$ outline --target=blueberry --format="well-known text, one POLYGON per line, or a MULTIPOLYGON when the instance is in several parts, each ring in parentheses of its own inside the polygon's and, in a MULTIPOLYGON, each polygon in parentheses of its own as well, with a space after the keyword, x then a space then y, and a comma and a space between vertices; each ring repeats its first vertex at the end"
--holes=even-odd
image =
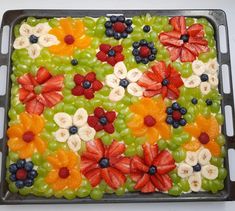
POLYGON ((187 109, 183 107, 180 108, 180 112, 183 116, 184 115, 187 113, 187 109))
POLYGON ((21 159, 23 160, 18 160, 16 164, 17 166, 17 168, 24 168, 26 162, 25 159, 21 159))
POLYGON ((143 39, 141 41, 140 39, 140 44, 141 46, 146 45, 147 45, 147 41, 143 39))
POLYGON ((127 38, 128 36, 127 32, 122 32, 121 35, 122 38, 127 38))
POLYGON ((149 42, 148 45, 149 48, 152 49, 154 48, 154 43, 153 42, 149 42))
POLYGON ((187 122, 186 121, 184 118, 181 118, 179 122, 179 123, 181 126, 185 126, 187 122))
POLYGON ((151 51, 151 53, 156 55, 157 51, 157 49, 156 48, 152 48, 151 51))
POLYGON ((142 60, 140 56, 135 56, 135 59, 136 63, 140 63, 141 61, 142 60))
POLYGON ((180 127, 179 126, 179 122, 174 121, 173 123, 173 127, 176 128, 180 127))
POLYGON ((171 125, 171 123, 172 125, 174 121, 172 117, 172 116, 168 116, 166 119, 166 123, 171 125))
POLYGON ((14 163, 10 165, 9 168, 9 172, 12 173, 16 173, 16 172, 18 169, 17 164, 14 163))
POLYGON ((116 52, 115 51, 111 49, 110 51, 109 49, 108 56, 112 57, 115 56, 116 52))
POLYGON ((169 80, 165 78, 166 79, 162 79, 164 80, 160 83, 164 86, 167 86, 169 84, 169 80))
POLYGON ((129 26, 126 28, 126 32, 129 34, 133 32, 133 28, 130 26, 129 26))
POLYGON ((147 64, 149 62, 148 58, 142 58, 141 62, 144 64, 147 64))
POLYGON ((124 23, 125 21, 125 17, 123 16, 118 16, 117 19, 117 21, 122 22, 124 23))
POLYGON ((153 54, 152 54, 148 57, 149 61, 154 61, 156 58, 157 57, 153 54))
POLYGON ((176 102, 175 101, 172 105, 173 110, 179 110, 180 109, 180 105, 176 102))
POLYGON ((114 34, 114 38, 117 40, 121 39, 121 34, 116 32, 114 34))
POLYGON ((78 60, 76 59, 72 59, 71 61, 71 65, 75 66, 78 65, 78 60))
POLYGON ((99 121, 102 125, 106 125, 107 123, 108 122, 106 117, 101 117, 99 120, 99 121))
POLYGON ((206 99, 206 102, 207 106, 213 105, 211 104, 213 103, 211 99, 206 99))
POLYGON ((108 37, 112 37, 114 33, 113 29, 106 29, 105 35, 106 34, 108 37))
POLYGON ((125 22, 126 25, 128 26, 132 25, 132 20, 131 19, 127 19, 125 22))
POLYGON ((33 185, 34 181, 31 179, 27 179, 24 181, 24 185, 27 187, 31 187, 33 185))
POLYGON ((201 81, 204 82, 209 80, 207 79, 209 79, 207 74, 202 74, 200 77, 201 81))
POLYGON ((157 168, 154 166, 152 165, 149 167, 148 174, 153 175, 155 175, 157 171, 157 168))
POLYGON ((31 35, 29 38, 30 43, 32 43, 33 44, 38 42, 38 37, 34 35, 31 35))
POLYGON ((146 32, 146 33, 150 31, 151 29, 149 25, 145 25, 143 28, 143 31, 146 32))
POLYGON ((195 98, 192 98, 191 100, 192 104, 196 105, 198 102, 199 101, 195 98))
POLYGON ((138 56, 139 54, 139 50, 135 48, 136 49, 133 49, 132 53, 134 56, 138 56))
POLYGON ((135 42, 132 44, 133 48, 139 48, 140 44, 139 42, 135 42))
POLYGON ((115 23, 117 20, 117 16, 114 16, 114 15, 110 17, 110 21, 113 23, 115 23))
POLYGON ((201 170, 201 166, 198 162, 194 167, 193 165, 193 169, 195 172, 199 172, 201 170))
POLYGON ((112 26, 112 22, 110 21, 106 21, 105 24, 105 28, 111 28, 112 26))
POLYGON ((190 37, 186 34, 182 35, 181 34, 180 40, 183 40, 183 42, 188 42, 189 38, 190 37))
POLYGON ((69 133, 72 134, 72 135, 77 133, 78 132, 78 128, 77 127, 73 125, 73 127, 72 125, 69 129, 69 133))
POLYGON ((16 179, 16 174, 11 174, 10 177, 9 177, 12 182, 14 182, 18 179, 16 179))
POLYGON ((36 170, 33 170, 27 173, 29 174, 27 175, 28 179, 32 179, 36 178, 38 174, 36 170))
POLYGON ((123 88, 127 88, 128 84, 129 86, 129 81, 128 80, 124 78, 125 79, 121 79, 119 83, 119 85, 123 87, 123 88))
POLYGON ((24 182, 20 180, 18 180, 15 182, 15 186, 19 189, 23 188, 24 186, 24 182))
POLYGON ((171 115, 173 113, 173 109, 171 107, 167 107, 166 111, 168 115, 171 115))
POLYGON ((26 171, 31 171, 33 169, 34 165, 32 161, 28 161, 27 163, 26 161, 25 167, 24 167, 26 171))
POLYGON ((91 87, 91 83, 90 82, 86 80, 86 81, 83 82, 83 88, 88 89, 91 87))
POLYGON ((101 158, 99 162, 99 166, 102 168, 106 168, 109 167, 109 159, 104 157, 102 158, 101 158))

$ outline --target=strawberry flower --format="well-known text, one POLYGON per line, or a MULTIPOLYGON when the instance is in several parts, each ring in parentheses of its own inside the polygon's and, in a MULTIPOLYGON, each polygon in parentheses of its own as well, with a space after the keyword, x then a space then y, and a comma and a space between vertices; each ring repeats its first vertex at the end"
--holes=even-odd
POLYGON ((81 155, 81 171, 84 176, 89 180, 90 184, 94 187, 97 186, 103 179, 107 184, 107 185, 114 189, 116 189, 123 186, 126 180, 125 174, 130 174, 130 159, 123 156, 125 149, 125 145, 114 140, 110 146, 104 146, 101 140, 97 138, 97 140, 86 143, 86 147, 87 151, 81 155))
POLYGON ((154 145, 146 144, 142 146, 143 148, 143 157, 134 156, 131 161, 131 170, 130 175, 132 179, 136 182, 134 189, 146 193, 155 192, 155 188, 159 191, 168 191, 172 186, 172 181, 168 173, 176 167, 175 162, 172 155, 168 151, 164 150, 160 152, 158 150, 158 145, 156 144, 154 145))
POLYGON ((139 79, 138 83, 140 86, 145 88, 145 90, 143 94, 145 97, 152 97, 159 94, 162 94, 163 99, 166 97, 172 100, 174 100, 178 98, 180 94, 179 87, 183 85, 183 82, 180 76, 181 76, 179 72, 178 72, 172 67, 170 65, 166 66, 165 62, 160 61, 162 62, 158 62, 150 68, 152 69, 147 71, 143 74, 143 76, 139 79))
POLYGON ((62 90, 64 77, 63 75, 52 76, 46 68, 40 67, 37 72, 37 73, 35 77, 30 73, 25 74, 18 78, 18 80, 17 80, 20 85, 19 94, 19 99, 22 103, 26 105, 26 111, 31 114, 36 114, 40 115, 43 111, 45 107, 49 107, 50 108, 54 106, 58 103, 63 99, 63 97, 60 91, 62 90))
POLYGON ((143 88, 138 85, 137 82, 140 78, 142 76, 142 72, 136 68, 131 70, 127 72, 127 68, 123 62, 118 62, 114 67, 114 73, 106 76, 106 80, 105 78, 106 84, 113 90, 110 92, 109 99, 112 101, 118 101, 122 99, 125 95, 125 89, 130 94, 134 96, 141 97, 143 94, 143 88))
POLYGON ((75 152, 77 152, 81 147, 81 140, 85 141, 89 141, 93 140, 95 135, 96 131, 87 124, 88 115, 86 110, 83 108, 79 108, 72 117, 68 114, 64 112, 60 112, 55 114, 54 116, 54 120, 56 124, 60 127, 54 134, 55 139, 59 142, 67 142, 69 148, 75 152))
POLYGON ((166 46, 170 54, 170 58, 173 62, 179 58, 182 62, 190 62, 194 61, 199 54, 203 52, 207 52, 208 50, 208 41, 204 39, 204 34, 203 25, 201 24, 194 24, 192 25, 188 28, 186 28, 186 24, 185 17, 181 16, 177 16, 170 19, 170 23, 173 27, 173 31, 160 33, 159 38, 160 42, 165 46, 166 46))
POLYGON ((191 190, 195 192, 199 192, 201 189, 202 183, 202 179, 203 177, 209 180, 213 180, 217 178, 218 176, 218 167, 215 166, 209 163, 212 156, 209 150, 204 148, 201 149, 195 152, 191 151, 187 151, 187 154, 185 159, 184 162, 183 162, 179 164, 177 169, 178 175, 182 178, 187 178, 190 186, 191 190))
POLYGON ((100 81, 96 79, 96 75, 94 72, 90 72, 85 76, 83 76, 79 74, 76 74, 74 77, 74 81, 76 85, 75 86, 72 90, 72 94, 76 96, 80 96, 84 95, 86 99, 90 99, 94 98, 94 94, 95 92, 100 90, 103 86, 103 85, 100 81))
POLYGON ((124 60, 124 57, 122 53, 123 49, 124 48, 120 45, 119 45, 112 47, 111 45, 107 44, 101 44, 99 47, 100 51, 96 54, 97 59, 101 61, 102 62, 106 62, 111 65, 114 66, 116 63, 124 60))
POLYGON ((88 123, 90 127, 94 128, 97 132, 103 130, 107 132, 108 133, 112 134, 115 130, 113 123, 116 118, 116 113, 113 111, 104 111, 104 109, 100 107, 96 107, 94 111, 94 115, 92 115, 88 116, 88 123))

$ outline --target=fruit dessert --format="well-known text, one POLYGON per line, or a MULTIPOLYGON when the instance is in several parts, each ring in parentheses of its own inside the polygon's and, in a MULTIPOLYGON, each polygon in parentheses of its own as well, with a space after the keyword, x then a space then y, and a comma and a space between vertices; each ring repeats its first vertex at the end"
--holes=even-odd
POLYGON ((12 71, 11 106, 9 110, 9 126, 7 131, 8 141, 7 174, 6 178, 11 192, 23 195, 32 194, 39 197, 51 197, 71 199, 89 197, 95 200, 102 199, 105 194, 123 195, 128 192, 155 193, 156 198, 161 194, 176 196, 199 192, 208 192, 213 194, 223 190, 227 172, 224 167, 225 147, 225 138, 221 130, 224 120, 221 110, 221 97, 218 87, 218 77, 219 65, 217 61, 216 46, 213 27, 205 18, 201 18, 153 16, 146 14, 129 18, 122 16, 98 17, 37 19, 31 16, 15 26, 12 59, 13 67, 12 71))

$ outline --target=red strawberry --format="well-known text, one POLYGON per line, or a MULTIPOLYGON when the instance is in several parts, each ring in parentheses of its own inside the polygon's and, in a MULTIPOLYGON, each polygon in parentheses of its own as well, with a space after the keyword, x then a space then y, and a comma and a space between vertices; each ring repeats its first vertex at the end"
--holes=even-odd
POLYGON ((154 159, 157 156, 158 152, 158 145, 154 145, 146 144, 144 145, 143 146, 144 157, 145 163, 149 166, 151 166, 154 159))
POLYGON ((109 49, 110 51, 111 46, 108 44, 101 44, 99 47, 100 51, 104 52, 105 54, 108 53, 109 49))
POLYGON ((85 80, 89 80, 87 81, 92 82, 96 79, 96 73, 92 72, 90 72, 85 76, 85 80))
POLYGON ((20 101, 24 101, 24 100, 28 95, 30 92, 23 88, 20 88, 19 91, 19 99, 20 101))
POLYGON ((121 22, 117 22, 113 24, 113 28, 115 31, 116 32, 121 33, 125 31, 126 27, 127 26, 123 23, 121 22))
POLYGON ((116 113, 113 111, 109 111, 105 113, 107 114, 105 115, 107 119, 109 122, 113 122, 114 121, 116 117, 116 113))
POLYGON ((162 88, 162 84, 157 82, 155 82, 153 83, 148 85, 147 88, 149 90, 158 90, 162 88))
POLYGON ((120 53, 124 50, 123 49, 122 45, 119 45, 112 47, 112 50, 114 50, 116 54, 119 53, 120 53))
POLYGON ((101 169, 97 168, 92 170, 91 170, 85 174, 85 175, 89 181, 90 183, 93 187, 97 186, 100 182, 102 178, 101 177, 101 169))
POLYGON ((140 158, 136 156, 134 156, 131 161, 130 165, 131 169, 132 172, 141 171, 141 172, 145 172, 147 173, 149 169, 149 167, 145 165, 143 160, 140 158))
POLYGON ((35 97, 36 99, 36 96, 34 92, 29 92, 29 93, 26 97, 22 102, 25 103, 30 101, 34 99, 35 97))
POLYGON ((110 177, 112 181, 114 187, 117 188, 123 186, 126 180, 126 178, 121 172, 114 168, 110 167, 108 169, 110 177))
POLYGON ((36 79, 36 81, 40 84, 42 84, 51 78, 52 75, 50 74, 48 70, 43 67, 40 67, 37 72, 36 79))
POLYGON ((108 133, 112 134, 115 130, 114 126, 112 125, 114 124, 109 123, 104 126, 104 130, 108 133))
POLYGON ((49 107, 53 107, 54 106, 63 99, 63 96, 60 94, 56 92, 47 92, 49 93, 44 93, 43 96, 47 102, 47 106, 49 107))
POLYGON ((99 159, 103 157, 104 153, 104 147, 102 141, 99 139, 95 139, 94 141, 88 142, 86 144, 86 151, 87 149, 86 153, 89 152, 93 154, 97 154, 99 155, 99 159))
POLYGON ((41 92, 44 93, 54 91, 61 91, 62 87, 63 89, 63 84, 64 76, 62 75, 59 75, 55 76, 51 78, 43 84, 42 85, 41 84, 42 88, 41 92))
POLYGON ((154 82, 151 80, 151 79, 147 77, 146 73, 145 72, 139 80, 138 83, 140 86, 146 87, 150 84, 154 82))
POLYGON ((81 74, 76 74, 74 77, 74 81, 76 84, 77 85, 81 85, 81 84, 84 80, 84 76, 80 75, 81 74))
POLYGON ((107 59, 107 63, 108 63, 113 66, 117 63, 114 57, 108 57, 107 59))
POLYGON ((105 115, 105 113, 104 109, 100 107, 96 107, 94 111, 94 115, 99 118, 105 115))
POLYGON ((134 187, 137 191, 138 190, 142 188, 148 183, 150 179, 150 175, 146 173, 144 173, 142 177, 140 178, 142 179, 139 179, 134 187))
POLYGON ((159 166, 164 165, 174 164, 175 162, 172 155, 168 152, 168 151, 164 150, 160 152, 156 158, 153 163, 155 166, 159 166))
POLYGON ((26 107, 25 107, 27 112, 31 114, 36 114, 40 115, 43 111, 44 109, 44 105, 39 102, 35 99, 33 99, 33 100, 26 103, 26 107))
POLYGON ((141 192, 146 193, 148 193, 155 192, 155 188, 153 184, 152 185, 151 181, 148 181, 145 186, 141 189, 141 192))
POLYGON ((146 46, 142 46, 141 48, 140 46, 139 54, 140 52, 140 56, 145 58, 149 56, 151 53, 150 49, 146 46))
POLYGON ((169 190, 172 186, 172 180, 168 174, 163 174, 165 175, 161 175, 163 181, 162 186, 163 184, 163 191, 165 191, 169 190))
POLYGON ((29 74, 24 74, 23 76, 19 77, 17 81, 18 81, 18 83, 22 85, 22 87, 29 91, 33 91, 34 90, 34 86, 38 85, 37 84, 37 83, 34 79, 32 75, 28 73, 29 74))
POLYGON ((181 114, 179 111, 174 111, 172 115, 173 119, 177 121, 179 121, 180 120, 182 115, 181 114))
POLYGON ((183 48, 181 52, 181 61, 184 62, 193 62, 196 58, 190 51, 185 48, 183 48))
MULTIPOLYGON (((126 157, 122 157, 122 158, 118 160, 114 163, 112 165, 113 167, 119 170, 123 173, 128 174, 130 173, 130 159, 126 157)), ((111 158, 110 161, 111 163, 111 158)))
POLYGON ((124 153, 125 149, 125 145, 118 142, 114 140, 110 146, 108 150, 108 156, 111 157, 115 157, 120 155, 124 153))
POLYGON ((45 106, 47 106, 47 102, 42 94, 38 94, 40 95, 37 95, 36 99, 45 106))
POLYGON ((167 48, 170 54, 170 57, 171 61, 175 61, 176 59, 180 57, 181 50, 180 46, 179 48, 177 47, 169 47, 167 48))
POLYGON ((116 62, 118 62, 123 61, 125 57, 123 57, 125 56, 120 53, 117 53, 114 58, 115 58, 116 62))
POLYGON ((194 53, 194 56, 198 56, 198 52, 196 48, 192 45, 188 43, 186 43, 185 42, 184 47, 189 50, 193 55, 194 53))
POLYGON ((150 90, 144 91, 144 94, 143 92, 144 97, 152 97, 161 93, 161 89, 157 90, 152 90, 154 91, 150 90))
POLYGON ((84 95, 87 99, 91 99, 94 98, 94 94, 92 89, 84 89, 84 95))
POLYGON ((97 59, 101 61, 101 62, 105 62, 106 61, 108 57, 107 54, 101 51, 99 51, 96 55, 97 59))
POLYGON ((147 70, 145 74, 148 76, 148 77, 154 81, 159 82, 161 83, 163 79, 161 76, 161 75, 148 71, 147 70))
POLYGON ((100 81, 96 80, 95 80, 92 85, 93 90, 96 91, 100 90, 103 86, 103 85, 100 81))
POLYGON ((170 164, 168 165, 158 166, 157 169, 157 173, 160 174, 165 174, 174 169, 176 166, 175 164, 170 164))
POLYGON ((90 127, 95 127, 98 121, 98 118, 94 116, 88 116, 88 120, 87 121, 90 127))
POLYGON ((71 91, 71 93, 75 96, 79 96, 83 95, 84 91, 84 88, 81 86, 75 86, 71 91))
POLYGON ((102 125, 98 122, 94 128, 97 132, 103 130, 103 125, 102 125))

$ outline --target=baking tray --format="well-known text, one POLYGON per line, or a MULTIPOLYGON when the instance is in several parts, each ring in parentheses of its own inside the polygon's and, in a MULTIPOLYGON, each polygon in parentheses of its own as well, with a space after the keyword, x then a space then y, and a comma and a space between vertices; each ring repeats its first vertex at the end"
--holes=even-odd
MULTIPOLYGON (((222 96, 221 109, 224 116, 229 115, 233 122, 235 121, 234 114, 234 106, 232 86, 231 69, 229 48, 228 31, 226 16, 225 12, 221 10, 11 10, 4 13, 1 26, 0 35, 0 41, 2 40, 3 28, 5 26, 9 26, 9 38, 7 42, 9 50, 6 54, 0 53, 0 65, 7 65, 6 84, 6 93, 0 97, 0 107, 4 109, 3 138, 0 139, 0 150, 2 153, 2 169, 1 176, 2 180, 0 186, 0 204, 65 204, 96 203, 104 203, 143 202, 160 202, 207 201, 228 201, 235 200, 235 182, 231 181, 229 177, 229 172, 225 182, 225 186, 223 190, 215 194, 204 192, 184 194, 180 196, 176 197, 161 193, 142 194, 137 192, 133 193, 127 193, 123 196, 119 197, 113 194, 105 194, 102 200, 96 201, 89 198, 77 198, 72 200, 60 199, 53 197, 50 198, 36 197, 32 195, 26 196, 22 196, 15 193, 11 193, 8 189, 8 184, 5 179, 7 171, 5 165, 8 151, 6 142, 7 142, 6 132, 9 119, 7 114, 10 107, 11 83, 10 76, 12 71, 11 56, 13 50, 12 45, 14 38, 13 30, 15 25, 19 23, 24 19, 30 16, 38 18, 64 17, 68 16, 77 17, 89 16, 93 17, 104 16, 112 14, 122 14, 128 17, 150 13, 151 15, 166 16, 180 16, 195 17, 199 18, 203 17, 207 19, 214 28, 217 48, 218 61, 220 65, 219 78, 219 89, 222 96), (222 75, 222 65, 227 65, 229 70, 228 72, 229 78, 230 93, 224 93, 222 75), (221 53, 219 26, 225 26, 225 34, 227 53, 221 53), (225 113, 225 106, 230 106, 233 113, 229 114, 225 113)), ((235 149, 235 136, 228 136, 226 125, 224 124, 222 128, 222 131, 226 138, 226 142, 225 146, 226 150, 225 163, 225 168, 229 171, 228 156, 228 149, 235 149)), ((2 43, 0 42, 0 50, 2 43)), ((233 132, 235 129, 233 124, 233 132)))

